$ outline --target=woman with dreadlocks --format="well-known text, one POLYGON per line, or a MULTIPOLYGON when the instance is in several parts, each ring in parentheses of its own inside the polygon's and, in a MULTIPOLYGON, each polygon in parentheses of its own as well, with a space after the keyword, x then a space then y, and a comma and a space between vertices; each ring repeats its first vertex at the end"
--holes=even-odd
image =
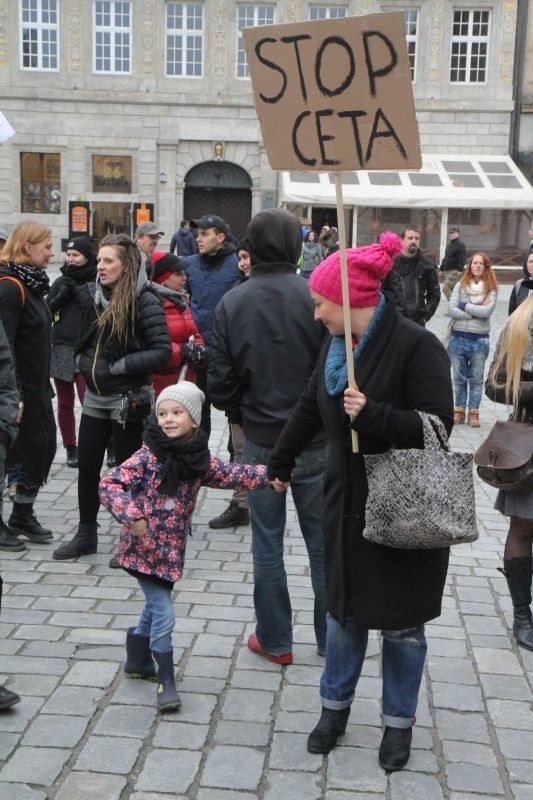
POLYGON ((58 548, 53 554, 54 559, 62 560, 97 552, 97 516, 99 508, 98 485, 107 444, 112 434, 118 465, 130 457, 142 444, 143 419, 150 413, 153 400, 151 374, 160 370, 171 358, 171 347, 163 310, 159 299, 150 291, 137 246, 124 234, 106 236, 101 240, 97 260, 97 275, 94 301, 84 327, 87 332, 78 347, 78 366, 87 384, 80 424, 78 446, 79 477, 78 481, 79 523, 77 532, 72 540, 58 548))

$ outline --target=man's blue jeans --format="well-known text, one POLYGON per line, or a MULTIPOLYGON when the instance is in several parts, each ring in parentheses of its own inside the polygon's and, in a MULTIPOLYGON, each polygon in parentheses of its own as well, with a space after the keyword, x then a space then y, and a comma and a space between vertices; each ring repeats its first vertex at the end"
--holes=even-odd
MULTIPOLYGON (((384 725, 397 728, 410 728, 414 721, 427 647, 423 625, 413 628, 395 631, 383 629, 382 664, 382 718, 384 725)), ((322 707, 339 710, 349 707, 352 703, 364 661, 368 638, 368 629, 355 626, 352 620, 347 620, 344 628, 328 614, 327 619, 327 640, 326 665, 321 678, 320 687, 322 707)))
MULTIPOLYGON (((256 634, 261 645, 269 652, 278 655, 292 650, 292 612, 283 557, 286 519, 286 494, 276 492, 270 489, 250 492, 248 498, 252 531, 252 545, 254 572, 254 602, 257 621, 256 634)), ((309 448, 298 457, 291 478, 291 489, 302 535, 308 552, 311 580, 314 593, 314 628, 318 648, 325 651, 326 631, 326 599, 324 565, 323 528, 323 481, 326 456, 325 448, 309 448)), ((242 462, 252 464, 267 464, 272 449, 252 443, 246 438, 242 462)))
POLYGON ((135 633, 150 637, 150 650, 163 653, 172 649, 172 634, 175 623, 175 616, 171 589, 153 581, 137 576, 137 580, 146 598, 146 603, 141 613, 135 633))
POLYGON ((448 346, 448 352, 452 366, 455 402, 456 407, 474 409, 479 409, 482 395, 485 363, 489 353, 489 337, 484 337, 476 339, 471 339, 455 335, 452 332, 448 346))

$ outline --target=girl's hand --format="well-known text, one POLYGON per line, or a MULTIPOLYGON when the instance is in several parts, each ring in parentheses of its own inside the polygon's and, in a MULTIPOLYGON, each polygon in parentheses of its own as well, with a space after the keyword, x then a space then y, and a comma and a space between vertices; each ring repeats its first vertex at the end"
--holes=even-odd
POLYGON ((358 390, 357 386, 353 388, 347 388, 344 393, 344 409, 347 415, 353 420, 359 414, 366 404, 366 396, 358 390))
POLYGON ((275 491, 279 493, 286 492, 290 485, 289 482, 284 482, 276 478, 276 479, 270 481, 270 484, 275 491))
POLYGON ((18 410, 17 415, 15 420, 17 424, 21 422, 22 416, 23 414, 24 404, 21 400, 18 405, 18 410))
POLYGON ((147 524, 146 519, 142 518, 136 520, 130 524, 129 529, 131 534, 137 537, 143 537, 147 532, 147 524))

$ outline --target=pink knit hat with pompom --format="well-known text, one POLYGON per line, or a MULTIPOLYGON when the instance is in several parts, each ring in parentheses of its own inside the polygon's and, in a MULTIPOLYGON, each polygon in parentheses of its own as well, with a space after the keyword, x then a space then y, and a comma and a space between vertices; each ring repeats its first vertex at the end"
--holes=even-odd
MULTIPOLYGON (((361 247, 347 249, 349 297, 351 308, 369 308, 377 305, 382 280, 391 269, 394 256, 402 251, 401 239, 394 232, 385 232, 381 234, 379 243, 361 247)), ((340 264, 340 252, 336 251, 321 262, 313 271, 309 279, 309 288, 336 304, 342 305, 341 271, 340 264)))

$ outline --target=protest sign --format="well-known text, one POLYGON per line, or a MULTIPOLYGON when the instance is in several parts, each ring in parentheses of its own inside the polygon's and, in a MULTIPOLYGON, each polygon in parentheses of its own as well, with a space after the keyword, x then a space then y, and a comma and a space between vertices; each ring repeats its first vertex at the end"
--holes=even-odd
POLYGON ((412 93, 410 67, 405 39, 405 27, 403 11, 355 17, 245 28, 243 34, 254 92, 255 104, 270 165, 276 170, 338 171, 364 169, 419 169, 421 165, 420 146, 412 93))

